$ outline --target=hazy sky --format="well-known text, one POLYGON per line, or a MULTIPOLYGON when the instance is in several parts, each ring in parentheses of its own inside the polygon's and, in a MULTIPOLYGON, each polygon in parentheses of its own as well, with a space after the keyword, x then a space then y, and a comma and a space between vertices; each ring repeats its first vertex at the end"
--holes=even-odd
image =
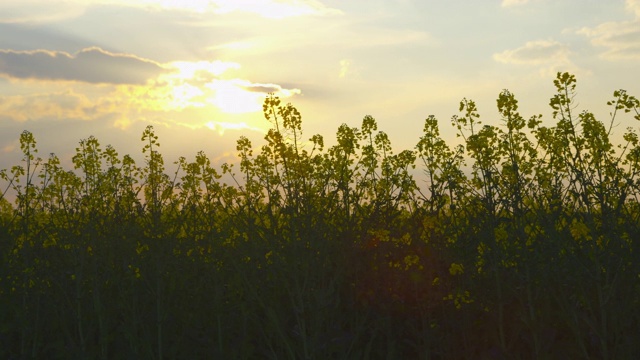
MULTIPOLYGON (((608 121, 607 101, 615 89, 626 89, 631 95, 640 96, 640 0, 183 0, 1 0, 0 5, 0 169, 17 164, 20 158, 18 138, 23 129, 34 133, 42 157, 53 151, 68 164, 79 140, 95 135, 103 145, 112 144, 120 154, 141 155, 140 135, 147 124, 154 124, 167 164, 182 156, 190 159, 202 149, 217 163, 235 160, 235 141, 243 134, 259 145, 268 126, 261 113, 261 102, 269 91, 277 94, 301 110, 305 138, 320 132, 330 144, 340 123, 359 126, 364 115, 376 117, 380 128, 389 134, 396 152, 414 147, 420 137, 425 117, 432 114, 439 119, 444 138, 456 140, 448 119, 457 112, 459 101, 465 97, 476 101, 484 123, 499 124, 495 100, 502 89, 510 89, 519 100, 524 117, 540 113, 552 124, 548 102, 554 91, 552 82, 557 71, 570 71, 578 77, 578 107, 594 111, 601 120, 608 121)), ((620 121, 618 132, 638 124, 627 118, 620 121)))

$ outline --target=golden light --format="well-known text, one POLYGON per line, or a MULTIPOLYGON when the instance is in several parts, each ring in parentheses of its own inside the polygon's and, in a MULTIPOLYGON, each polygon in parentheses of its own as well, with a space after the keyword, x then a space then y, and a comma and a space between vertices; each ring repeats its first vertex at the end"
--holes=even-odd
POLYGON ((244 50, 249 49, 256 46, 255 42, 249 41, 234 41, 236 42, 231 42, 222 44, 220 45, 210 47, 207 49, 214 50, 224 49, 235 50, 244 50))
POLYGON ((248 81, 237 79, 222 79, 221 75, 230 70, 240 69, 240 65, 232 62, 214 61, 201 61, 191 62, 181 61, 168 64, 174 71, 164 78, 170 88, 171 107, 182 109, 188 106, 202 107, 208 105, 214 106, 224 113, 239 114, 260 111, 265 95, 261 93, 246 90, 252 84, 248 81))
POLYGON ((173 100, 172 107, 183 108, 190 106, 201 107, 205 105, 200 101, 195 101, 198 97, 202 97, 204 93, 201 89, 195 86, 188 84, 173 86, 171 96, 173 100))
POLYGON ((187 9, 199 12, 205 12, 210 6, 210 0, 163 0, 161 2, 162 6, 170 8, 178 8, 187 9))
POLYGON ((318 1, 312 0, 301 1, 297 0, 215 0, 213 10, 217 13, 227 13, 235 11, 242 11, 255 13, 263 17, 275 19, 280 19, 290 17, 309 15, 334 14, 342 14, 339 10, 328 8, 318 1))
POLYGON ((229 70, 236 70, 241 68, 240 64, 232 62, 226 62, 217 60, 215 61, 198 61, 194 62, 180 61, 169 63, 169 67, 177 70, 177 77, 183 79, 194 79, 198 74, 209 73, 218 76, 229 70))
MULTIPOLYGON (((228 122, 211 122, 210 118, 223 119, 225 114, 242 116, 229 116, 237 121, 255 118, 252 113, 261 113, 264 100, 268 93, 274 93, 278 96, 285 98, 301 93, 299 89, 286 89, 276 84, 264 83, 256 83, 237 77, 237 73, 230 74, 226 72, 242 68, 238 63, 219 61, 181 61, 163 64, 167 71, 155 79, 149 81, 144 85, 119 85, 113 95, 140 114, 150 111, 155 112, 171 113, 168 122, 188 127, 199 128, 205 127, 222 134, 229 129, 238 130, 243 129, 262 132, 262 129, 254 128, 243 122, 236 123, 228 122)), ((115 127, 126 128, 131 124, 124 116, 115 123, 115 127)))
POLYGON ((243 80, 217 80, 210 83, 206 84, 207 88, 213 91, 214 96, 209 98, 209 102, 224 112, 235 114, 261 111, 263 102, 265 97, 263 93, 249 91, 242 87, 243 80))
MULTIPOLYGON (((297 16, 311 15, 342 14, 339 10, 327 7, 317 0, 206 0, 112 0, 112 1, 125 3, 129 5, 148 6, 157 7, 163 9, 175 9, 191 11, 200 13, 211 12, 219 14, 224 14, 238 11, 254 13, 266 18, 279 19, 297 16)), ((84 0, 85 2, 90 3, 90 0, 84 0)))
POLYGON ((244 122, 237 123, 223 122, 219 122, 209 121, 204 125, 208 128, 214 131, 218 132, 219 135, 222 136, 226 130, 244 130, 244 129, 261 132, 265 132, 263 130, 258 128, 252 127, 248 125, 244 122))
POLYGON ((344 59, 339 62, 340 66, 339 78, 343 78, 347 77, 348 73, 349 73, 349 69, 351 65, 351 60, 347 59, 344 59))

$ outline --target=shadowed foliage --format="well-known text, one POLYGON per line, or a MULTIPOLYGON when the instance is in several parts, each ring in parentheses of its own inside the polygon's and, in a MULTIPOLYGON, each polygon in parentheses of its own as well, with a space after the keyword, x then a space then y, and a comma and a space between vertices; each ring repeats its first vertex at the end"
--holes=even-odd
POLYGON ((612 144, 612 131, 622 115, 640 120, 640 102, 623 90, 614 91, 607 122, 598 121, 592 113, 577 109, 575 76, 560 72, 554 82, 557 91, 550 100, 554 126, 543 125, 542 116, 522 117, 514 94, 506 90, 498 95, 499 124, 483 124, 474 102, 464 98, 451 122, 459 134, 460 145, 451 147, 440 137, 437 118, 428 117, 415 149, 395 152, 386 134, 378 129, 375 119, 366 115, 360 127, 339 126, 334 145, 325 149, 323 136, 304 137, 299 110, 271 95, 264 101, 264 116, 272 125, 261 148, 255 149, 246 136, 237 141, 238 163, 214 168, 205 152, 175 161, 175 172, 167 174, 158 138, 150 126, 141 134, 143 165, 90 137, 79 142, 71 169, 64 169, 55 155, 40 159, 34 136, 26 131, 20 135, 22 162, 0 173, 0 358, 297 359, 556 359, 576 358, 623 359, 640 358, 640 347, 635 338, 640 330, 640 260, 638 250, 640 235, 640 144, 635 130, 629 128, 618 145, 612 144), (425 184, 414 180, 412 168, 423 169, 425 184))

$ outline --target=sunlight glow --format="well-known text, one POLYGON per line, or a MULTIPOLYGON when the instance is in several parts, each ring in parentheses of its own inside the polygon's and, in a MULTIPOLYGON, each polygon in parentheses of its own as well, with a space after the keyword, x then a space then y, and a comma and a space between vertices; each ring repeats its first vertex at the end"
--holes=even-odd
POLYGON ((211 1, 207 0, 162 0, 158 2, 164 7, 167 8, 177 8, 186 9, 202 13, 208 10, 212 6, 211 1))
POLYGON ((344 59, 340 61, 340 67, 339 78, 344 78, 348 75, 350 66, 351 64, 351 60, 347 59, 344 59))
POLYGON ((204 125, 208 128, 212 130, 217 132, 220 136, 224 135, 225 130, 241 130, 245 129, 254 131, 263 132, 263 130, 249 126, 245 122, 237 123, 221 122, 209 121, 204 125))
POLYGON ((224 49, 229 50, 244 50, 249 49, 253 47, 255 47, 255 43, 250 41, 233 41, 235 42, 224 43, 224 44, 208 47, 207 49, 212 51, 224 49))
MULTIPOLYGON (((101 0, 106 3, 113 3, 140 6, 149 6, 164 9, 173 9, 191 11, 200 13, 211 12, 219 14, 225 14, 238 11, 254 13, 266 18, 279 19, 296 16, 313 15, 329 15, 342 14, 341 11, 327 7, 317 0, 126 0, 101 0)), ((89 4, 89 0, 83 0, 89 4)))
POLYGON ((627 10, 631 11, 631 12, 635 13, 636 17, 640 19, 640 0, 626 0, 626 6, 627 10))
POLYGON ((190 84, 182 84, 182 85, 173 86, 171 96, 174 101, 173 106, 180 108, 184 108, 189 106, 200 107, 205 105, 200 101, 193 101, 195 98, 204 96, 204 92, 199 88, 190 84))
MULTIPOLYGON (((272 93, 283 98, 287 98, 302 93, 299 89, 286 89, 277 84, 265 83, 254 83, 248 80, 227 75, 227 71, 241 69, 240 65, 234 62, 214 61, 181 61, 161 64, 167 71, 155 79, 149 81, 144 85, 120 85, 112 95, 119 99, 112 104, 126 104, 130 108, 136 109, 137 114, 147 111, 174 112, 193 111, 198 108, 198 114, 207 114, 207 119, 225 114, 239 114, 258 113, 262 111, 262 105, 268 93, 272 93)), ((225 129, 236 128, 226 123, 216 123, 206 126, 222 133, 225 129)), ((116 120, 114 126, 118 128, 127 128, 131 124, 125 115, 116 120)), ((190 123, 195 126, 202 126, 206 123, 191 118, 190 123)), ((239 124, 237 128, 250 129, 244 124, 239 124)), ((181 123, 180 126, 189 126, 181 123)))
POLYGON ((327 8, 319 2, 314 0, 295 0, 291 1, 273 0, 217 0, 215 13, 227 13, 237 11, 253 12, 267 18, 278 19, 297 16, 327 14, 340 14, 338 10, 327 8))
POLYGON ((248 91, 239 86, 243 82, 239 80, 233 81, 218 80, 205 85, 206 87, 214 92, 214 97, 209 98, 209 102, 225 112, 235 114, 260 111, 262 108, 262 103, 265 97, 263 93, 248 91))
POLYGON ((174 108, 182 109, 188 106, 202 107, 207 105, 214 106, 225 113, 236 114, 261 111, 263 102, 267 92, 276 92, 284 97, 288 97, 301 92, 297 89, 289 90, 274 84, 257 84, 241 79, 225 79, 220 77, 229 70, 237 70, 242 67, 238 64, 233 62, 213 61, 204 61, 190 62, 182 61, 168 64, 167 66, 176 70, 163 79, 171 89, 168 95, 170 99, 168 106, 174 108))
POLYGON ((198 61, 194 62, 180 61, 170 63, 169 66, 177 69, 178 73, 177 76, 183 79, 189 79, 196 78, 196 76, 208 73, 218 76, 231 69, 236 70, 241 68, 240 64, 232 62, 216 61, 211 62, 207 61, 198 61))

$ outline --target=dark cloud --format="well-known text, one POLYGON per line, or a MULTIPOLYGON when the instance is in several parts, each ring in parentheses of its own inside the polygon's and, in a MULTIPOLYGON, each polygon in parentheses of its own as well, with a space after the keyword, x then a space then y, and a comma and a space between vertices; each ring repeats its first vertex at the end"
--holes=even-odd
MULTIPOLYGON (((81 16, 77 16, 62 23, 48 26, 48 29, 54 29, 63 34, 79 34, 105 49, 120 52, 131 53, 163 63, 179 60, 191 61, 196 60, 208 60, 218 55, 219 51, 212 51, 208 48, 213 44, 222 44, 232 41, 241 41, 251 37, 254 33, 251 29, 251 23, 233 21, 206 13, 200 14, 187 11, 165 10, 137 7, 124 7, 120 5, 98 4, 90 4, 81 16)), ((47 45, 39 47, 53 49, 47 45)))
POLYGON ((95 41, 83 39, 77 36, 62 32, 54 28, 45 26, 34 26, 22 24, 14 24, 0 23, 0 49, 11 49, 20 51, 41 49, 45 48, 60 51, 74 52, 80 49, 86 48, 97 45, 103 48, 105 48, 95 41))
POLYGON ((65 80, 78 81, 90 83, 129 84, 144 84, 148 79, 153 78, 166 70, 155 62, 137 57, 133 55, 111 53, 96 47, 84 49, 72 55, 66 52, 41 50, 26 51, 0 50, 0 74, 4 74, 10 77, 24 79, 65 80))
POLYGON ((265 93, 274 93, 279 91, 282 90, 282 87, 278 85, 272 84, 252 84, 247 86, 243 86, 242 88, 248 91, 254 92, 265 93))

